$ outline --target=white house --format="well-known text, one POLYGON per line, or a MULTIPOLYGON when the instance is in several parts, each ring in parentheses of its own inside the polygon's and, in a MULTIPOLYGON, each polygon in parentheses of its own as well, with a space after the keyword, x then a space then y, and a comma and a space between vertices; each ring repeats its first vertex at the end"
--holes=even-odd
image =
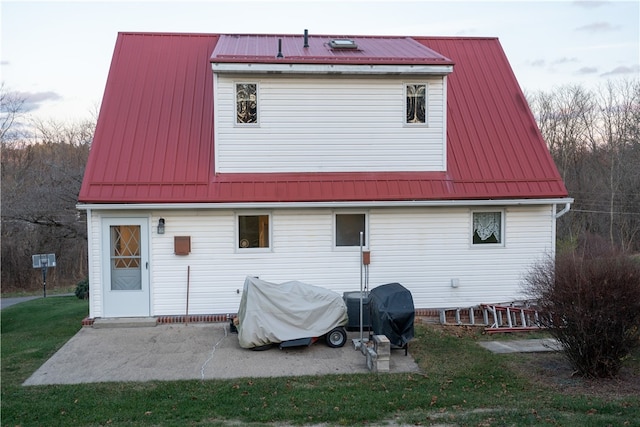
POLYGON ((271 282, 297 280, 342 292, 359 290, 361 277, 360 235, 362 231, 369 288, 396 281, 411 291, 417 311, 521 299, 521 279, 532 263, 555 250, 556 218, 568 209, 571 201, 497 38, 388 37, 308 35, 119 33, 78 205, 87 212, 90 286, 90 319, 120 317, 223 316, 237 311, 245 276, 252 275, 271 282))

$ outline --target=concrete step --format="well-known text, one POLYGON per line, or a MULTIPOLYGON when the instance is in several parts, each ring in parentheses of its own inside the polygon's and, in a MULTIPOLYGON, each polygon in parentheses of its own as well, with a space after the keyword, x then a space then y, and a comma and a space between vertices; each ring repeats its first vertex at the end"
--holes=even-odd
POLYGON ((157 319, 152 317, 138 317, 134 318, 96 318, 92 326, 94 328, 127 328, 150 327, 155 327, 157 324, 157 319))

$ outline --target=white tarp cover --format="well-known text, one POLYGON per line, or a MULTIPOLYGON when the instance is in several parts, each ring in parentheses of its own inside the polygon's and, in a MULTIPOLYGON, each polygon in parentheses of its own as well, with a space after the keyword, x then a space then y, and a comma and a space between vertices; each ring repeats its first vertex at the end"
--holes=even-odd
POLYGON ((238 337, 241 348, 251 348, 301 338, 318 337, 327 333, 335 327, 347 325, 347 308, 341 296, 337 293, 324 288, 295 281, 278 284, 268 282, 252 277, 246 277, 238 313, 238 337))

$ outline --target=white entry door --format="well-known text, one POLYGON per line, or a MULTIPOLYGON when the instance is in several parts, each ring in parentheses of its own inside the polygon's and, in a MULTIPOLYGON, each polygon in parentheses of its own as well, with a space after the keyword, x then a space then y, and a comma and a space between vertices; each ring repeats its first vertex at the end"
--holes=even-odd
POLYGON ((145 317, 150 315, 150 302, 148 264, 148 240, 148 220, 144 218, 104 218, 102 228, 104 263, 103 267, 104 275, 104 317, 145 317))

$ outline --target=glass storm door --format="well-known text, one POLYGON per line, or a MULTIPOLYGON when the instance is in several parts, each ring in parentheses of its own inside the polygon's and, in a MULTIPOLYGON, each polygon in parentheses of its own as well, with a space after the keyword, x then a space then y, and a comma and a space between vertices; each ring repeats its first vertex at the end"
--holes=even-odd
POLYGON ((148 268, 148 229, 147 220, 143 218, 106 218, 103 224, 103 251, 105 264, 104 297, 104 311, 105 317, 144 317, 150 315, 148 268))

